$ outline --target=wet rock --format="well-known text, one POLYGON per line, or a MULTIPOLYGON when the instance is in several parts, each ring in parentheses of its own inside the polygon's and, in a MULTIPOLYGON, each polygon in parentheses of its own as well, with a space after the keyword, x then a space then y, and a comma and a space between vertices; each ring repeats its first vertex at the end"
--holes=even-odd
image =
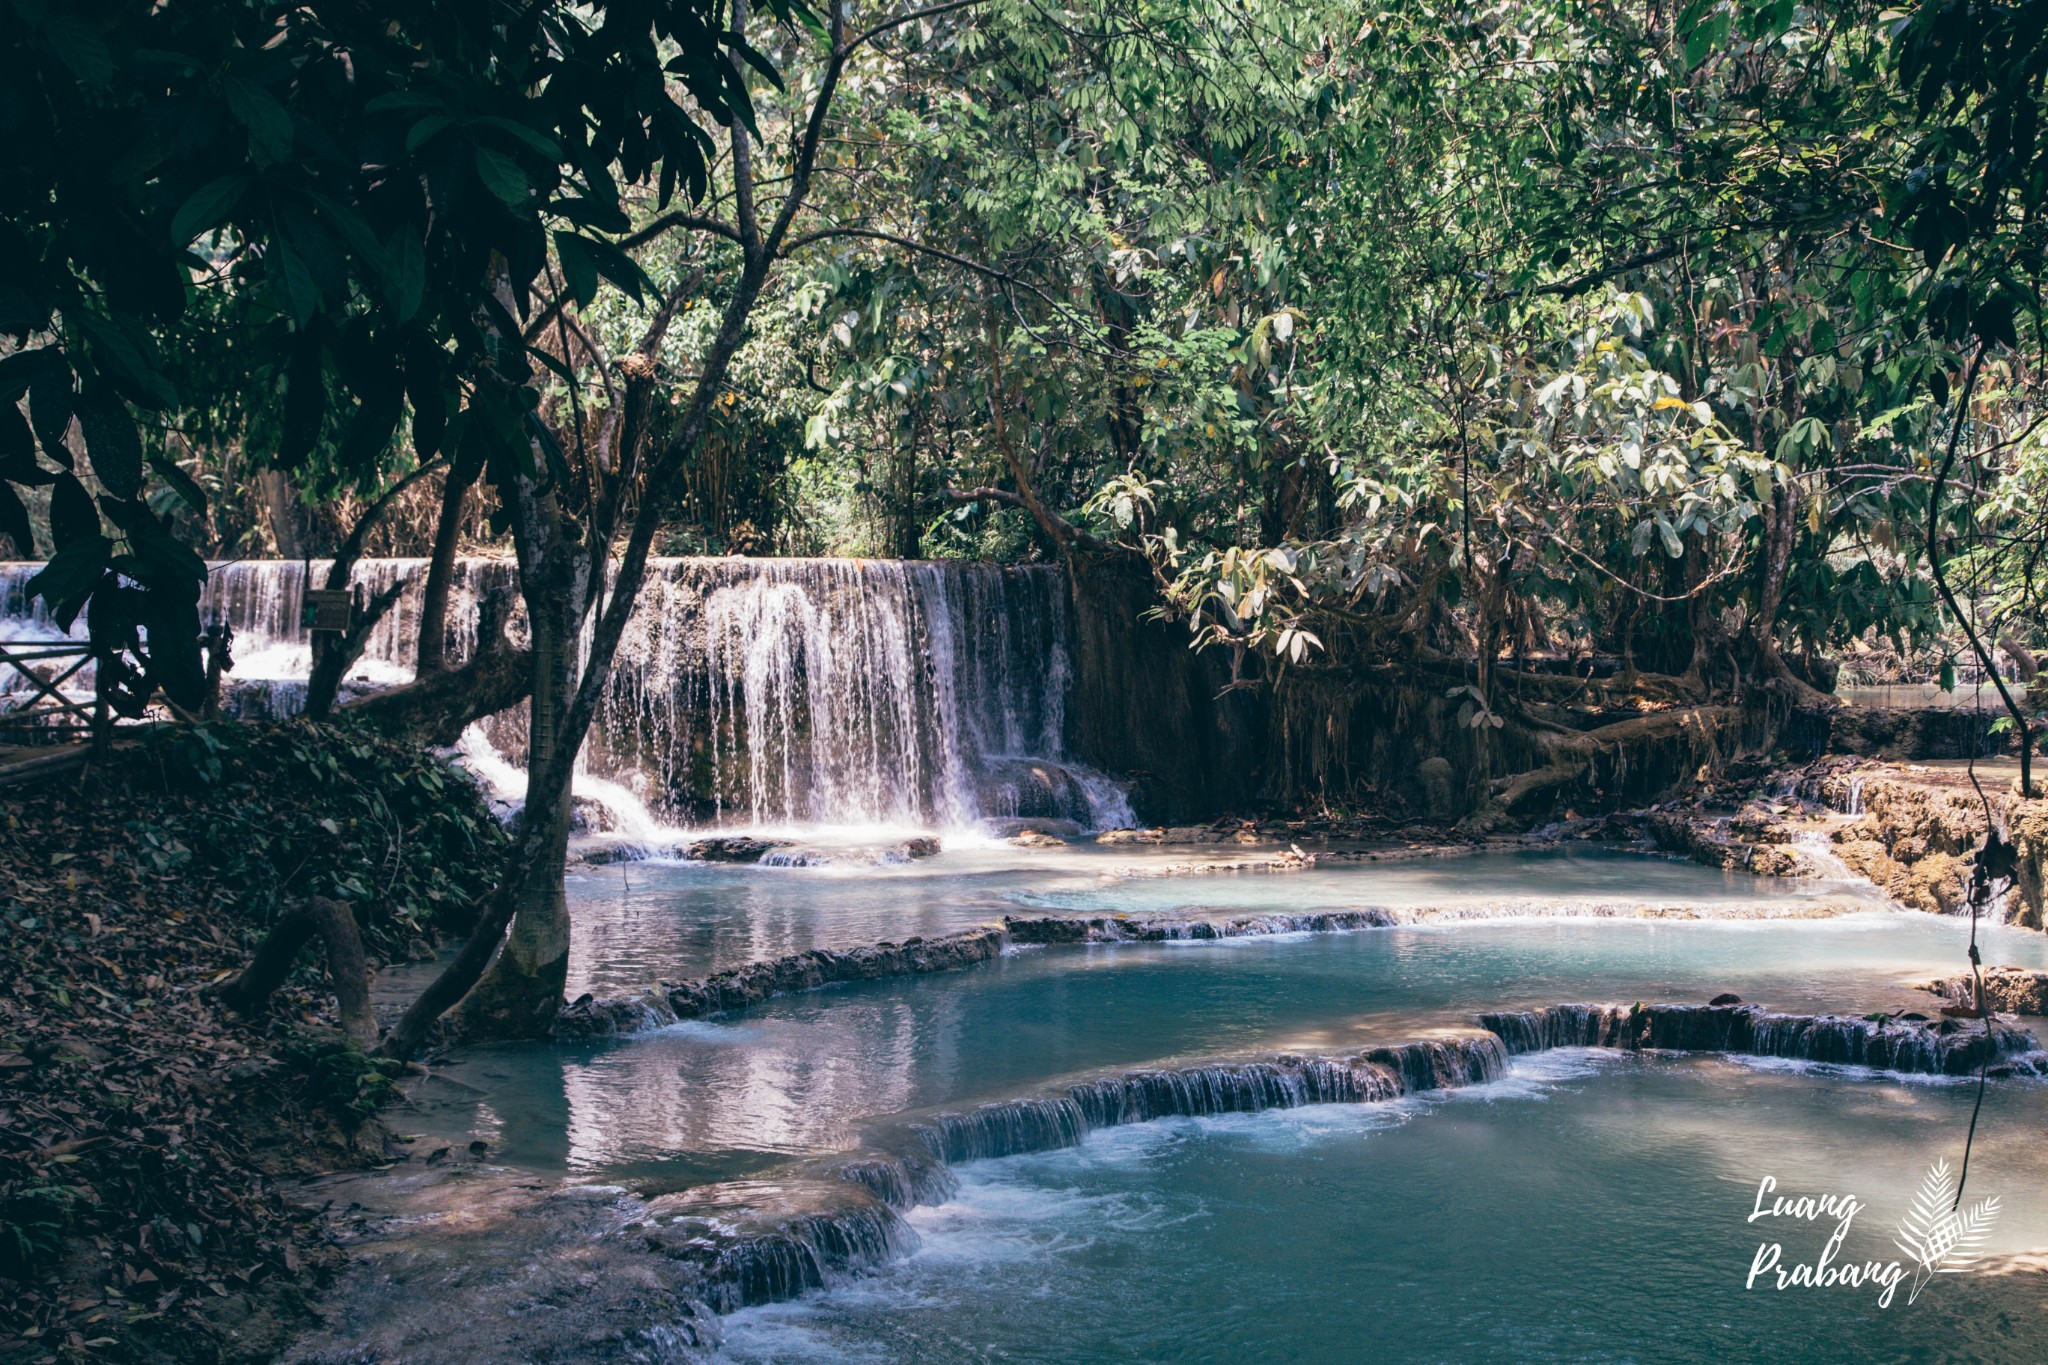
POLYGON ((1909 1074, 1962 1076, 1987 1063, 1994 1074, 2041 1074, 2048 1065, 2032 1033, 2005 1025, 1947 1018, 1929 1023, 1885 1016, 1783 1015, 1756 1005, 1561 1005, 1530 1011, 1480 1015, 1480 1025, 1499 1036, 1511 1054, 1563 1047, 1587 1047, 1722 1052, 1866 1067, 1909 1074))
POLYGON ((1424 814, 1431 820, 1449 820, 1458 813, 1453 770, 1448 760, 1440 754, 1424 760, 1416 769, 1416 780, 1421 793, 1424 814))
POLYGON ((1719 1007, 1737 1005, 1742 1003, 1741 997, 1731 993, 1724 993, 1713 998, 1709 1003, 1711 1007, 1719 1007))
POLYGON ((1082 837, 1084 826, 1072 820, 1037 817, 1009 817, 985 820, 982 825, 992 837, 1005 838, 1029 832, 1041 833, 1068 840, 1082 837))
POLYGON ((719 1313, 786 1300, 823 1287, 830 1276, 874 1268, 917 1248, 919 1238, 893 1207, 851 1181, 741 1181, 701 1187, 648 1201, 643 1229, 645 1249, 695 1268, 702 1277, 698 1293, 719 1313))
POLYGON ((1481 1084, 1507 1074, 1509 1056, 1496 1035, 1462 1034, 1376 1048, 1349 1057, 1317 1057, 1282 1054, 1266 1059, 1140 1070, 1106 1076, 1050 1093, 900 1120, 902 1133, 943 1163, 989 1159, 1076 1146, 1093 1130, 1166 1118, 1260 1112, 1312 1104, 1384 1102, 1406 1094, 1481 1084))
POLYGON ((592 1037, 647 1030, 757 1004, 775 996, 818 989, 834 984, 955 970, 999 957, 1009 938, 1002 928, 986 927, 928 939, 919 937, 843 950, 817 949, 725 971, 706 978, 656 987, 635 995, 580 999, 557 1016, 557 1036, 592 1037))
POLYGON ((1043 760, 991 759, 977 780, 977 800, 981 810, 1004 812, 1009 818, 1062 820, 1080 825, 1089 820, 1092 811, 1087 789, 1080 777, 1063 765, 1043 760))
POLYGON ((1155 844, 1162 842, 1165 830, 1156 827, 1149 829, 1117 829, 1105 831, 1095 836, 1095 843, 1106 845, 1155 844))
POLYGON ((1005 842, 1013 846, 1028 848, 1061 848, 1067 846, 1067 841, 1050 834, 1035 830, 1026 829, 1008 838, 1005 842))
MULTIPOLYGON (((1983 980, 1986 1003, 1994 1012, 2034 1015, 2048 1015, 2048 972, 2011 966, 1996 966, 1983 969, 1983 980)), ((1974 1006, 1974 982, 1971 976, 1965 975, 1921 983, 1918 987, 1959 1005, 1974 1006)))
POLYGON ((1730 832, 1741 838, 1761 843, 1783 844, 1790 842, 1791 834, 1785 823, 1787 808, 1783 805, 1752 802, 1743 807, 1729 822, 1730 832))
POLYGON ((901 848, 905 856, 911 859, 921 859, 936 856, 942 851, 940 839, 933 836, 921 836, 905 841, 901 848))
POLYGON ((791 846, 793 841, 742 836, 721 836, 691 842, 684 851, 687 858, 698 861, 733 863, 757 863, 772 850, 791 846))
POLYGON ((1305 932, 1342 932, 1395 926, 1405 921, 1393 912, 1374 907, 1351 910, 1216 917, 1182 914, 1006 917, 1003 925, 1014 942, 1022 944, 1054 944, 1183 941, 1198 941, 1305 932))
POLYGON ((600 866, 644 860, 648 855, 647 850, 636 845, 610 844, 586 848, 578 852, 577 859, 587 865, 600 866))

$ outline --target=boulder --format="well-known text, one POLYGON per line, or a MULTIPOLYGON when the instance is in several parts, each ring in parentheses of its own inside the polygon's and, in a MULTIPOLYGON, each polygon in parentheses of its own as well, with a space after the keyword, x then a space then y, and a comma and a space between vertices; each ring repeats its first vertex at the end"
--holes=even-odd
MULTIPOLYGON (((2006 966, 1985 967, 1983 974, 1986 1002, 1994 1012, 2014 1014, 2048 1015, 2048 971, 2006 966)), ((1918 987, 1961 1005, 1974 1005, 1974 982, 1970 976, 1965 975, 1920 983, 1918 987)))
POLYGON ((750 836, 718 836, 692 842, 684 851, 686 857, 698 861, 732 863, 758 863, 771 850, 791 846, 792 840, 754 838, 750 836))
POLYGON ((1005 817, 983 820, 983 826, 992 836, 1006 839, 1029 831, 1069 840, 1082 837, 1084 826, 1073 820, 1039 817, 1005 817))

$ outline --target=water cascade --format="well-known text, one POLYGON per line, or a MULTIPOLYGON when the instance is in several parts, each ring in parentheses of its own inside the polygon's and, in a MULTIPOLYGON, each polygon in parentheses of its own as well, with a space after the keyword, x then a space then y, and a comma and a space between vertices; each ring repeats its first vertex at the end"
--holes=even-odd
POLYGON ((1974 1074, 1983 1062, 2000 1071, 2038 1072, 2044 1060, 2034 1037, 2026 1030, 1992 1021, 1990 1032, 1975 1020, 1780 1014, 1756 1005, 1607 1005, 1561 1004, 1537 1010, 1483 1014, 1478 1023, 1501 1038, 1509 1053, 1521 1054, 1563 1047, 1588 1047, 1720 1052, 1870 1068, 1907 1074, 1960 1076, 1974 1074))
MULTIPOLYGON (((578 787, 599 825, 644 843, 663 826, 705 824, 959 829, 1002 816, 1053 818, 1097 828, 1133 823, 1120 786, 1068 758, 1066 705, 1070 684, 1065 584, 1057 567, 925 562, 722 558, 657 560, 620 648, 578 787)), ((247 561, 214 566, 201 612, 236 631, 231 712, 251 719, 287 715, 302 707, 311 651, 299 622, 304 584, 324 577, 325 564, 247 561)), ((365 560, 354 576, 369 594, 401 581, 408 587, 374 632, 347 686, 351 692, 403 682, 412 676, 424 560, 365 560)), ((459 562, 453 596, 450 655, 465 657, 478 595, 515 586, 509 562, 474 559, 459 562)), ((62 638, 41 604, 28 602, 24 586, 39 565, 0 564, 0 636, 62 638)), ((465 745, 480 767, 521 763, 524 724, 509 714, 488 724, 465 745)))
MULTIPOLYGON (((1090 1131, 1169 1118, 1257 1112, 1316 1104, 1371 1104, 1420 1093, 1461 1088, 1500 1079, 1508 1072, 1508 1051, 1496 1035, 1475 1033, 1377 1047, 1353 1057, 1277 1056, 1264 1060, 1133 1071, 1078 1083, 1057 1094, 1004 1101, 910 1120, 906 1129, 937 1161, 950 1164, 1078 1146, 1090 1131)), ((885 1195, 892 1189, 914 1190, 934 1183, 929 1176, 884 1183, 868 1175, 860 1183, 885 1195)))

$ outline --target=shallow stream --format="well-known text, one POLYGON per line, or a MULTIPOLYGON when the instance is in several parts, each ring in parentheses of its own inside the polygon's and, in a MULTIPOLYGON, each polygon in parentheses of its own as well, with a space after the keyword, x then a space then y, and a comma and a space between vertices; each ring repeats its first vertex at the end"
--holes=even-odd
MULTIPOLYGON (((1572 1050, 1517 1057, 1507 1080, 1456 1093, 1107 1128, 1066 1150, 958 1165, 959 1193, 908 1215, 923 1245, 907 1258, 789 1303, 746 1309, 725 1319, 725 1360, 1414 1361, 2041 1360, 2048 1354, 2048 1082, 2008 1076, 1991 1082, 1968 1193, 2002 1200, 1979 1271, 1939 1275, 1908 1305, 1909 1281, 1881 1308, 1876 1287, 1744 1287, 1760 1245, 1779 1243, 1785 1269, 1817 1258, 1835 1222, 1745 1221, 1764 1175, 1787 1194, 1854 1194, 1862 1203, 1836 1259, 1894 1261, 1896 1229, 1931 1161, 1959 1160, 1974 1084, 1769 1060, 1572 1050)), ((421 1127, 492 1143, 492 1161, 568 1179, 657 1192, 755 1175, 863 1142, 864 1119, 1030 1094, 1109 1070, 1293 1051, 1332 1055, 1469 1025, 1480 1011, 1574 1000, 1703 1002, 1725 992, 1792 1012, 1934 1011, 1912 983, 1962 968, 1967 922, 1878 909, 1839 885, 1770 882, 1627 853, 1509 852, 1276 873, 1158 875, 1190 850, 1075 849, 1038 854, 1001 847, 955 850, 906 866, 771 868, 648 863, 581 869, 572 880, 583 988, 612 992, 802 950, 949 932, 1013 913, 1231 915, 1374 906, 1461 916, 1400 927, 1203 941, 1022 948, 964 970, 828 987, 722 1016, 598 1043, 471 1050, 415 1089, 421 1127)), ((1986 925, 1985 960, 2048 967, 2048 938, 1986 925)))

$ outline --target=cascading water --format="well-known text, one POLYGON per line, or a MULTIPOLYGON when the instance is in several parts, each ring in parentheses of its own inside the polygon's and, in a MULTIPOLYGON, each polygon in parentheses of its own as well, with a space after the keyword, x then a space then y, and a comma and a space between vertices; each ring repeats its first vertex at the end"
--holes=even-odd
POLYGON ((818 824, 965 827, 988 815, 1035 814, 1095 823, 1100 812, 1063 758, 1067 665, 1063 587, 1057 569, 881 561, 724 559, 671 561, 657 574, 623 643, 605 708, 603 738, 614 760, 632 749, 655 784, 648 803, 659 812, 759 826, 818 824), (1016 792, 1020 775, 1038 781, 1037 805, 1016 792))
MULTIPOLYGON (((994 816, 1044 817, 1099 828, 1133 823, 1121 786, 1067 758, 1065 705, 1070 673, 1064 583, 1058 568, 924 562, 726 558, 657 560, 620 646, 597 725, 583 755, 577 793, 603 810, 602 824, 631 842, 654 843, 668 826, 707 824, 965 829, 994 816)), ((201 614, 228 622, 237 634, 230 713, 258 719, 290 714, 302 706, 311 653, 299 617, 308 565, 243 560, 213 567, 201 614)), ((407 583, 350 675, 350 691, 409 680, 417 642, 424 560, 365 560, 354 575, 367 594, 407 583)), ((463 746, 474 767, 516 800, 524 719, 510 712, 474 730, 463 746)), ((503 560, 459 561, 453 592, 451 657, 466 657, 476 600, 485 590, 514 588, 512 566, 503 560)), ((0 635, 54 639, 64 635, 24 590, 37 565, 0 565, 0 635)), ((311 581, 323 581, 326 564, 314 561, 311 581)))

